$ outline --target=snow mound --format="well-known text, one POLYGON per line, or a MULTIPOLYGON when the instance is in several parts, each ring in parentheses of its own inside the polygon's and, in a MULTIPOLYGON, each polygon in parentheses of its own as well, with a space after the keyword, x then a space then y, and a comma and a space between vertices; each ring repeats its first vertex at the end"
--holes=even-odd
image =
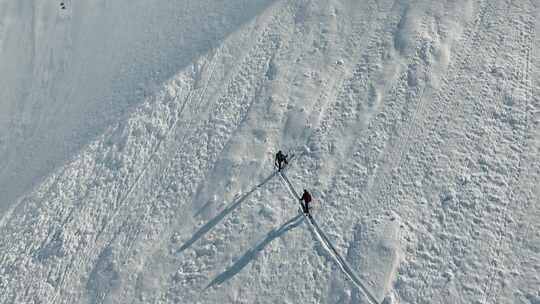
POLYGON ((388 296, 392 291, 398 268, 402 257, 401 238, 401 226, 400 219, 396 214, 389 217, 378 217, 365 219, 354 227, 353 238, 347 252, 347 258, 364 281, 380 300, 388 296))

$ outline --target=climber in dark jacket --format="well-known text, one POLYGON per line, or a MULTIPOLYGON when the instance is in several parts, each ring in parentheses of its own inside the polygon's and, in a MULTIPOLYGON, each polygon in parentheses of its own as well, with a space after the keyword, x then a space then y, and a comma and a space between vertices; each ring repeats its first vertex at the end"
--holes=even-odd
POLYGON ((283 154, 281 150, 280 150, 276 153, 275 160, 275 164, 277 168, 278 166, 278 171, 282 171, 281 170, 284 166, 283 167, 283 162, 286 166, 288 164, 287 157, 287 155, 283 154))
POLYGON ((309 204, 312 200, 311 194, 310 194, 305 188, 302 196, 300 200, 302 204, 303 210, 304 213, 308 215, 309 215, 309 204))

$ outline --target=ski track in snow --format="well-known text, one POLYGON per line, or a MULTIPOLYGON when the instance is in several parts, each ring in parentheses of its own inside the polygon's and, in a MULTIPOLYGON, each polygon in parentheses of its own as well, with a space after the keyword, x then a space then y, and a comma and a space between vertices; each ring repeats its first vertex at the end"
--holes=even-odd
MULTIPOLYGON (((170 76, 126 75, 136 80, 160 79, 160 83, 131 94, 130 110, 107 126, 100 118, 88 123, 95 135, 73 133, 73 146, 83 146, 69 158, 52 148, 30 163, 38 172, 55 166, 39 162, 51 159, 62 163, 4 214, 0 223, 0 303, 483 303, 540 303, 540 218, 538 201, 540 178, 540 60, 538 56, 540 6, 531 0, 465 0, 436 2, 400 0, 366 1, 341 0, 297 1, 257 1, 241 25, 215 13, 211 0, 188 8, 194 12, 208 11, 213 24, 196 32, 182 32, 182 38, 169 31, 152 41, 170 51, 169 40, 193 41, 201 53, 189 48, 185 56, 166 54, 158 58, 182 58, 170 76), (296 216, 297 204, 290 204, 290 194, 298 198, 288 177, 314 194, 314 221, 296 216), (277 148, 299 155, 280 181, 276 181, 271 160, 277 148), (209 29, 223 26, 222 32, 214 33, 209 29), (308 229, 295 229, 305 222, 308 229)), ((77 36, 99 11, 89 10, 85 20, 74 7, 49 20, 42 17, 57 10, 50 4, 16 6, 0 3, 0 53, 13 57, 19 44, 9 37, 13 27, 24 30, 24 41, 35 44, 31 51, 46 49, 48 53, 20 53, 31 56, 36 66, 20 64, 19 79, 31 71, 38 80, 24 99, 22 83, 6 76, 0 82, 11 88, 0 96, 23 98, 27 103, 0 102, 6 111, 0 114, 6 132, 0 131, 0 155, 6 156, 0 172, 19 166, 34 150, 17 155, 17 146, 39 136, 39 126, 53 126, 49 113, 77 113, 78 104, 63 107, 62 101, 81 93, 75 100, 88 100, 95 81, 83 90, 63 89, 64 68, 84 81, 84 70, 101 75, 84 60, 74 68, 67 65, 73 58, 88 59, 92 50, 81 51, 77 36), (32 11, 33 19, 28 28, 15 18, 32 11), (51 104, 32 102, 42 93, 51 104), (47 58, 57 44, 67 48, 47 58), (42 44, 52 33, 60 38, 42 44)), ((232 15, 245 2, 231 2, 224 7, 232 15)), ((130 73, 129 68, 120 65, 108 68, 109 73, 130 73)), ((31 168, 21 171, 21 186, 31 178, 31 168)), ((147 26, 158 33, 160 24, 153 19, 147 26)), ((161 64, 156 56, 139 65, 161 64)), ((113 4, 84 4, 88 10, 113 4)), ((102 45, 109 45, 118 33, 114 31, 102 45)), ((33 147, 47 147, 44 139, 38 139, 33 147)), ((10 70, 14 65, 0 60, 0 66, 10 70)), ((11 179, 12 173, 0 175, 0 182, 11 179)), ((154 71, 170 71, 170 67, 156 66, 154 71)), ((162 16, 158 7, 147 13, 162 16)), ((127 55, 136 59, 143 51, 127 55)), ((110 96, 127 97, 116 91, 110 96)), ((70 119, 65 128, 76 126, 70 119)), ((96 44, 96 53, 105 50, 96 44)))
MULTIPOLYGON (((352 282, 365 293, 371 303, 378 303, 378 302, 361 281, 356 275, 352 269, 339 253, 323 231, 320 228, 315 219, 310 216, 303 215, 305 219, 306 218, 310 225, 310 229, 315 236, 318 241, 325 246, 326 250, 334 257, 335 261, 352 282)), ((292 195, 294 200, 299 202, 301 199, 290 181, 284 173, 280 173, 280 177, 284 180, 285 184, 284 184, 289 190, 292 195)), ((300 203, 300 209, 302 206, 300 203)))

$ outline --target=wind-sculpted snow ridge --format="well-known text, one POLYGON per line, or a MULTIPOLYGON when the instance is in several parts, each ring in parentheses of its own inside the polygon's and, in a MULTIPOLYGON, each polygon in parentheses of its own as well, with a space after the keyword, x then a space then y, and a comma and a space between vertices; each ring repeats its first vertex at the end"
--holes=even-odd
POLYGON ((241 0, 226 2, 213 0, 183 1, 165 0, 154 6, 143 0, 104 2, 67 1, 65 10, 59 6, 60 1, 28 1, 22 2, 0 1, 0 88, 0 157, 0 213, 4 213, 22 194, 27 192, 65 162, 71 160, 86 146, 110 127, 124 119, 177 73, 187 68, 201 56, 214 51, 225 39, 265 10, 275 0, 241 0))
MULTIPOLYGON (((378 304, 379 302, 372 294, 362 282, 347 262, 341 255, 319 226, 315 220, 311 215, 309 216, 303 213, 309 224, 310 229, 319 242, 324 246, 334 259, 336 264, 338 265, 343 272, 357 288, 361 289, 372 304, 378 304)), ((288 178, 283 171, 280 174, 281 179, 285 182, 284 184, 288 189, 295 201, 300 202, 301 199, 288 178)), ((302 208, 301 203, 299 208, 302 208)))

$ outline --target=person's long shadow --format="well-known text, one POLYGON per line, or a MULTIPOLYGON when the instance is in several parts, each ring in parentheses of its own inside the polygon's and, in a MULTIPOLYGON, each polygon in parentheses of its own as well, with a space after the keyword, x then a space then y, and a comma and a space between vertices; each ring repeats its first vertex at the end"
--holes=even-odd
MULTIPOLYGON (((203 236, 210 230, 214 227, 224 218, 233 211, 240 206, 241 203, 245 200, 256 190, 265 184, 276 175, 276 171, 270 175, 264 180, 249 191, 240 197, 236 198, 232 203, 223 210, 216 216, 203 226, 187 241, 178 249, 177 253, 180 253, 189 247, 203 236)), ((200 210, 196 213, 198 214, 202 211, 200 210)))
POLYGON ((205 290, 215 285, 219 285, 228 280, 234 276, 238 273, 248 264, 257 257, 258 253, 264 249, 267 245, 275 239, 281 236, 290 230, 300 225, 303 221, 304 217, 300 214, 285 223, 277 229, 272 229, 263 240, 262 240, 252 248, 250 249, 240 258, 231 266, 226 270, 213 279, 205 288, 205 290))

